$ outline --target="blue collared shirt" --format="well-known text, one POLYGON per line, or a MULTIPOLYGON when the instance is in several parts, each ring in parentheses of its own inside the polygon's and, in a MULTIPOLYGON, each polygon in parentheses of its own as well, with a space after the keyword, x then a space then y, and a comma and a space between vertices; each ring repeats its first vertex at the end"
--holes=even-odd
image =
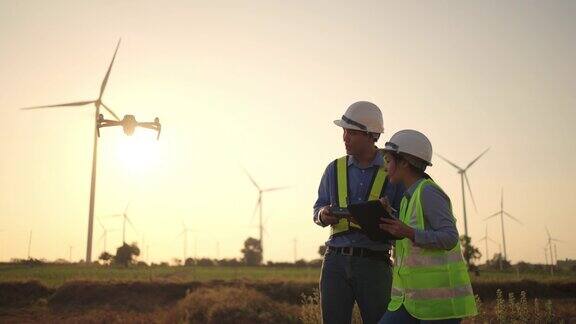
MULTIPOLYGON (((363 202, 368 193, 374 173, 384 164, 383 152, 379 150, 371 164, 363 169, 359 164, 351 155, 348 161, 347 170, 348 176, 349 196, 348 198, 350 203, 356 203, 363 202)), ((318 214, 321 208, 332 204, 337 205, 338 201, 337 191, 335 181, 335 169, 333 160, 327 167, 322 177, 318 191, 318 198, 314 205, 313 221, 320 226, 325 226, 319 221, 318 214)), ((367 248, 375 250, 389 250, 391 245, 384 243, 370 240, 367 236, 360 232, 356 231, 330 238, 325 244, 334 247, 358 247, 367 248)), ((397 185, 388 183, 385 190, 385 194, 394 209, 399 210, 400 202, 404 193, 404 189, 402 185, 397 185)))

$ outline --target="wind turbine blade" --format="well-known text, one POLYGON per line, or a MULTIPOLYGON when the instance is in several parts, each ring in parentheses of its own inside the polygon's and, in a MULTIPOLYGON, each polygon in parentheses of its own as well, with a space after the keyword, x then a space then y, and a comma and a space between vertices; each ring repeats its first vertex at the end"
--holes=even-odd
POLYGON ((99 218, 97 219, 99 224, 101 228, 105 231, 105 228, 102 223, 100 219, 99 218))
POLYGON ((254 210, 252 216, 250 220, 250 223, 252 223, 257 212, 259 207, 260 207, 260 199, 258 199, 254 208, 254 210))
POLYGON ((463 170, 462 168, 458 166, 454 163, 450 161, 446 158, 441 155, 436 153, 436 155, 449 164, 460 171, 464 171, 463 170))
POLYGON ((130 202, 128 202, 126 208, 125 206, 124 214, 127 214, 128 209, 130 205, 130 202))
POLYGON ((471 188, 471 184, 470 186, 469 180, 466 173, 464 171, 464 176, 466 184, 472 200, 474 208, 477 214, 477 208, 473 194, 471 188))
POLYGON ((550 238, 551 241, 560 242, 560 243, 564 243, 564 241, 553 238, 550 238))
POLYGON ((115 60, 116 55, 121 41, 121 39, 118 40, 117 46, 110 64, 106 74, 101 85, 99 100, 101 100, 102 96, 107 84, 110 74, 113 64, 115 60))
POLYGON ((126 220, 127 220, 130 226, 131 226, 135 233, 139 233, 138 232, 129 218, 126 216, 126 220))
POLYGON ((48 108, 67 107, 77 106, 81 106, 91 104, 95 102, 94 100, 90 101, 84 101, 67 103, 50 105, 37 106, 22 108, 19 109, 23 110, 30 110, 48 108))
POLYGON ((273 191, 284 190, 290 188, 289 186, 285 186, 281 187, 277 187, 265 189, 262 190, 262 192, 269 192, 273 191))
POLYGON ((256 182, 251 176, 245 168, 244 170, 245 174, 246 174, 252 183, 259 191, 261 190, 257 183, 256 182))
POLYGON ((497 212, 485 218, 484 220, 487 220, 500 214, 500 212, 497 212))
POLYGON ((494 240, 490 238, 488 238, 488 240, 495 244, 500 244, 494 240))
POLYGON ((550 239, 551 237, 550 233, 547 227, 545 227, 548 238, 550 239))
POLYGON ((505 211, 504 210, 504 214, 517 222, 522 225, 523 225, 522 222, 521 222, 517 219, 505 211))
POLYGON ((469 163, 465 169, 466 170, 468 169, 484 155, 490 148, 488 148, 477 157, 472 161, 469 163))
POLYGON ((120 121, 120 119, 108 106, 101 102, 101 104, 105 109, 106 110, 118 121, 120 121))

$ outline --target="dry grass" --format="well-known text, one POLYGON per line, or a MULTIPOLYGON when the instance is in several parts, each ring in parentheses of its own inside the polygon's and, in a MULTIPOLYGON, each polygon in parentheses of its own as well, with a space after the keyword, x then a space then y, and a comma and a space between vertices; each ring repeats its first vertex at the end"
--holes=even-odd
MULTIPOLYGON (((320 295, 318 289, 315 289, 310 295, 302 294, 301 299, 301 304, 300 319, 303 324, 321 324, 322 322, 321 306, 320 301, 320 295)), ((358 307, 355 303, 352 316, 352 324, 361 324, 362 322, 361 315, 358 307)))
MULTIPOLYGON (((31 322, 54 323, 161 323, 169 322, 208 323, 265 323, 269 322, 284 323, 321 323, 320 300, 316 282, 264 281, 236 281, 189 282, 185 283, 149 281, 139 282, 116 282, 88 281, 70 282, 56 289, 50 289, 37 282, 17 283, 0 283, 0 323, 27 323, 31 322)), ((576 323, 576 298, 573 283, 535 284, 529 281, 527 292, 516 292, 519 287, 514 283, 512 292, 504 282, 503 289, 506 293, 498 292, 496 287, 491 292, 492 282, 485 288, 480 304, 481 314, 473 319, 467 319, 465 323, 562 323, 576 323), (546 296, 559 296, 552 299, 546 296)), ((361 323, 359 311, 355 308, 352 323, 361 323)))
POLYGON ((272 300, 263 294, 253 289, 245 287, 221 287, 217 288, 201 288, 190 293, 174 307, 173 311, 166 317, 165 323, 197 323, 217 324, 235 323, 240 324, 247 323, 298 323, 298 306, 281 303, 272 300))

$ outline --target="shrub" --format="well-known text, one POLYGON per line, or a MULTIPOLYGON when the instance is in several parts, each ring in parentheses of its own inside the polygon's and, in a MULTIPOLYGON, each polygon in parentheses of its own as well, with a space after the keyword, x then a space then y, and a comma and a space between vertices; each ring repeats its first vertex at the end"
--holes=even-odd
POLYGON ((298 307, 274 301, 253 289, 242 287, 217 287, 213 288, 201 288, 187 294, 185 298, 179 302, 173 310, 166 318, 166 323, 197 323, 220 324, 233 323, 237 324, 250 323, 298 323, 298 307))

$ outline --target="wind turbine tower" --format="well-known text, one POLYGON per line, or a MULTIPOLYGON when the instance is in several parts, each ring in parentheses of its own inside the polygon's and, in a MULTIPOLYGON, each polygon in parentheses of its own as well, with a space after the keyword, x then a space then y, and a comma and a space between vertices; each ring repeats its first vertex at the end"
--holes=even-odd
POLYGON ((122 240, 123 244, 126 244, 126 223, 128 222, 132 229, 137 233, 136 229, 127 214, 128 210, 130 204, 128 203, 123 213, 121 214, 116 214, 111 216, 114 217, 122 217, 123 221, 122 226, 122 240))
POLYGON ((251 182, 255 187, 258 191, 258 196, 254 211, 254 215, 257 211, 259 214, 259 238, 260 246, 262 253, 262 257, 264 256, 263 241, 263 234, 264 230, 263 219, 263 194, 269 192, 281 190, 288 188, 289 187, 284 187, 262 188, 258 184, 246 170, 244 170, 251 182))
POLYGON ((91 179, 90 192, 88 225, 88 229, 86 253, 86 263, 91 263, 92 257, 93 226, 95 197, 96 175, 97 157, 98 119, 101 107, 110 113, 116 120, 120 120, 116 114, 106 105, 102 101, 103 96, 110 74, 118 50, 120 43, 119 39, 117 46, 107 71, 101 84, 98 98, 94 100, 88 100, 61 104, 37 106, 24 108, 24 110, 39 109, 63 107, 76 107, 94 104, 95 108, 94 119, 93 126, 94 124, 93 146, 91 179))
POLYGON ((470 167, 476 163, 489 149, 488 148, 473 160, 464 168, 461 167, 450 161, 446 158, 438 154, 435 154, 452 166, 457 169, 458 173, 460 176, 461 184, 462 200, 463 212, 464 224, 465 236, 469 237, 468 236, 468 228, 466 208, 466 204, 464 183, 466 183, 471 198, 476 211, 477 209, 476 204, 474 199, 468 177, 466 172, 470 169, 470 167))
POLYGON ((501 224, 502 237, 502 241, 504 256, 504 260, 508 260, 507 255, 504 224, 504 216, 506 216, 514 220, 520 224, 522 225, 522 223, 517 219, 504 210, 503 203, 503 190, 502 188, 501 195, 501 199, 500 210, 484 219, 485 220, 498 216, 500 216, 501 224))

